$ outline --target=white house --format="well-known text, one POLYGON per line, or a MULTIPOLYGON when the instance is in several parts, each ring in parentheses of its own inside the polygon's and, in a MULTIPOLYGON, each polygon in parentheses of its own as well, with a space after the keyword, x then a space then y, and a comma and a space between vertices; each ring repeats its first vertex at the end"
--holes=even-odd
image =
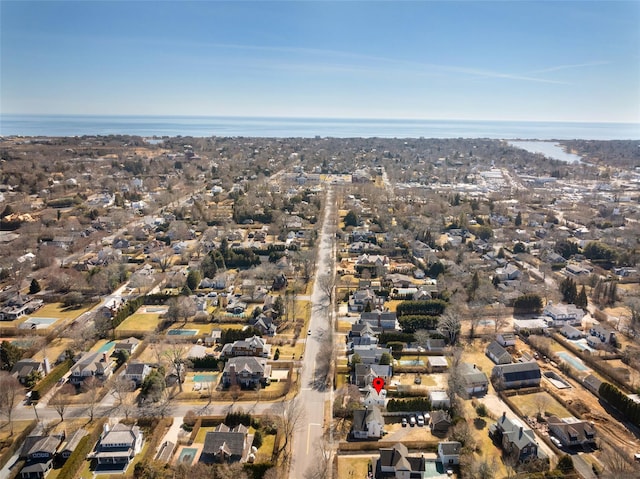
POLYGON ((357 409, 353 411, 353 422, 351 432, 354 439, 380 439, 384 433, 384 420, 379 408, 377 406, 373 406, 362 409, 357 409))
POLYGON ((439 459, 445 467, 453 465, 459 465, 460 461, 461 443, 454 441, 446 441, 442 442, 439 442, 437 454, 439 459))
POLYGON ((547 321, 550 326, 557 327, 561 327, 567 324, 574 326, 580 326, 585 313, 582 309, 578 308, 572 304, 568 305, 564 304, 555 304, 549 302, 542 313, 549 318, 547 321))

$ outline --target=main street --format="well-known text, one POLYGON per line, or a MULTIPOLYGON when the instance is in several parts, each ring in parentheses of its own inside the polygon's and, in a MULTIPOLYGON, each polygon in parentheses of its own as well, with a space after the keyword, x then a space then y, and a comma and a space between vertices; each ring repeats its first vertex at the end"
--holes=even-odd
POLYGON ((292 443, 292 461, 289 478, 302 479, 309 468, 321 462, 320 454, 324 452, 321 446, 325 428, 325 405, 328 400, 331 407, 332 384, 322 388, 316 381, 316 364, 321 361, 320 355, 322 342, 327 340, 332 341, 332 306, 322 283, 335 275, 335 234, 336 208, 333 188, 328 185, 324 218, 318 239, 319 248, 316 267, 316 274, 311 299, 311 316, 309 324, 311 334, 307 336, 307 342, 300 377, 300 391, 296 399, 305 410, 303 421, 295 431, 292 443))

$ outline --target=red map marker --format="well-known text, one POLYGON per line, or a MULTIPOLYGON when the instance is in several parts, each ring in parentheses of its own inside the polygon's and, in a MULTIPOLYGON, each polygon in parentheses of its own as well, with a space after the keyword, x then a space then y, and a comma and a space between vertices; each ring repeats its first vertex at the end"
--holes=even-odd
POLYGON ((380 392, 384 387, 385 383, 384 379, 380 377, 377 377, 372 380, 372 385, 378 394, 380 394, 380 392))

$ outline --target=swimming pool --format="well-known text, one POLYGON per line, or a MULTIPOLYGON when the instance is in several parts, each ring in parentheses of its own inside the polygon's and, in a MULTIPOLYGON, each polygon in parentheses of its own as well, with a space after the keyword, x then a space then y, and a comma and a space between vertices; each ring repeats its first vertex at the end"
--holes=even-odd
POLYGON ((181 464, 185 463, 183 464, 190 465, 193 461, 199 449, 195 448, 183 448, 179 455, 178 459, 178 463, 181 464))
POLYGON ((194 382, 207 383, 212 383, 216 381, 218 376, 217 374, 195 374, 193 378, 194 382))
POLYGON ((23 323, 18 327, 21 329, 42 329, 47 327, 56 322, 57 320, 56 318, 34 317, 29 318, 23 323))
POLYGON ((99 348, 98 352, 103 353, 109 351, 114 345, 114 341, 110 341, 108 342, 99 348))
POLYGON ((414 359, 416 360, 399 360, 398 363, 402 366, 424 366, 425 364, 423 360, 419 359, 414 359))
POLYGON ((562 351, 555 354, 562 360, 578 371, 585 372, 590 370, 581 360, 572 356, 566 352, 562 351))
POLYGON ((443 463, 439 461, 427 460, 425 463, 425 473, 423 477, 428 478, 436 478, 447 477, 446 471, 443 463))
POLYGON ((168 331, 167 335, 184 336, 191 336, 196 335, 200 332, 199 331, 198 329, 176 329, 168 331))

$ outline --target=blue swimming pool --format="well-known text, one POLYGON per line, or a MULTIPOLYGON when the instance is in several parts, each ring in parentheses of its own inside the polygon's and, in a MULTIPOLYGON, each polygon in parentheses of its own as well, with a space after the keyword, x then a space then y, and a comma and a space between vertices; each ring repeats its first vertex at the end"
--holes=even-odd
POLYGON ((556 353, 560 359, 568 364, 575 369, 579 371, 584 372, 589 371, 589 369, 581 360, 570 355, 569 353, 563 351, 556 353))
POLYGON ((110 341, 108 342, 99 348, 98 352, 99 352, 103 353, 108 351, 114 347, 114 341, 110 341))
POLYGON ((400 360, 398 361, 401 366, 424 366, 425 364, 424 360, 418 359, 414 359, 416 360, 400 360))
POLYGON ((194 382, 207 383, 211 383, 216 382, 218 375, 216 374, 197 374, 193 377, 194 382))
POLYGON ((178 463, 180 464, 184 463, 185 465, 189 465, 193 462, 198 451, 198 449, 196 448, 183 448, 179 455, 178 459, 178 463))

